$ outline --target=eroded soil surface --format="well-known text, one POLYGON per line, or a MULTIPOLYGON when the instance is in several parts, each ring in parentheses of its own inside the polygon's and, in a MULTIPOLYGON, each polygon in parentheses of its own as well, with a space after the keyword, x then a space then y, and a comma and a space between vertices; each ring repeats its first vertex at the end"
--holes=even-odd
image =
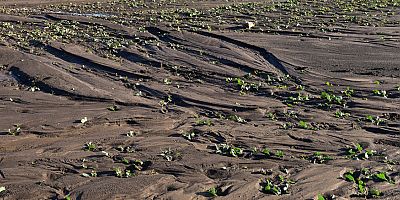
POLYGON ((135 1, 131 0, 109 1, 16 1, 0 1, 0 199, 212 199, 214 187, 218 199, 314 199, 318 197, 328 199, 363 199, 367 198, 400 199, 400 4, 399 0, 271 1, 135 1))

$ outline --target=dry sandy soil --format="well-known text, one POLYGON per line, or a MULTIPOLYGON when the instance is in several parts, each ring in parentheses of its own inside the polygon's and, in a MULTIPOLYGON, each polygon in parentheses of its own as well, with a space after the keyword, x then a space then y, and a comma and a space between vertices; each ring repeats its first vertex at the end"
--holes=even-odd
POLYGON ((400 199, 400 4, 399 0, 271 1, 183 1, 95 1, 63 1, 59 0, 9 1, 1 0, 0 8, 0 199, 282 199, 400 199), (218 197, 213 197, 212 187, 218 197))

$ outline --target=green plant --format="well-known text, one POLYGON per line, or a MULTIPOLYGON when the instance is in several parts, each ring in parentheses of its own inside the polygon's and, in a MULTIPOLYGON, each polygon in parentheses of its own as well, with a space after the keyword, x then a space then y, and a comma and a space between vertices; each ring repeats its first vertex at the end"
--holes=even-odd
POLYGON ((196 133, 193 131, 189 131, 191 132, 183 132, 182 135, 183 137, 190 141, 194 139, 196 137, 196 133))
POLYGON ((348 113, 343 112, 339 110, 338 109, 335 113, 335 117, 338 118, 345 118, 350 116, 350 114, 348 113))
POLYGON ((218 193, 217 188, 213 187, 208 190, 207 191, 207 192, 210 196, 214 197, 218 196, 218 193))
POLYGON ((226 118, 229 120, 234 121, 240 123, 246 123, 247 121, 241 117, 237 115, 230 115, 226 118))
POLYGON ((195 123, 197 124, 195 125, 202 126, 203 125, 212 126, 213 124, 211 120, 212 119, 197 119, 195 123))
POLYGON ((345 103, 342 96, 334 95, 336 94, 331 94, 327 92, 323 91, 325 92, 322 92, 320 98, 326 100, 329 104, 336 103, 334 104, 344 105, 345 103))
POLYGON ((242 156, 243 154, 243 150, 241 148, 232 146, 227 144, 223 144, 219 145, 216 144, 215 146, 216 150, 215 152, 218 154, 229 156, 235 157, 242 156))
POLYGON ((375 155, 376 151, 374 150, 364 149, 361 145, 357 143, 353 148, 348 148, 347 150, 347 154, 349 158, 355 159, 359 160, 358 159, 364 160, 362 159, 368 159, 372 156, 375 155))
POLYGON ((166 113, 168 112, 168 106, 170 102, 171 104, 172 100, 172 96, 170 95, 168 95, 166 99, 167 100, 160 100, 159 105, 161 106, 160 111, 160 112, 165 114, 166 113))
POLYGON ((139 133, 131 130, 132 131, 129 131, 126 135, 126 136, 131 137, 133 137, 139 135, 139 133))
POLYGON ((261 182, 262 190, 264 193, 277 195, 288 194, 288 190, 291 184, 294 184, 295 182, 280 175, 278 176, 277 176, 273 179, 266 179, 266 180, 261 182))
POLYGON ((16 124, 12 126, 15 126, 11 129, 8 129, 8 134, 15 136, 19 135, 21 131, 21 126, 20 124, 16 124))
POLYGON ((133 176, 132 172, 129 170, 128 169, 124 170, 119 167, 117 167, 113 169, 114 172, 116 177, 123 178, 127 178, 133 176))
POLYGON ((120 109, 117 105, 113 105, 107 108, 109 111, 115 111, 113 112, 120 110, 120 109))
POLYGON ((175 150, 173 150, 170 148, 167 149, 162 151, 160 155, 161 156, 168 161, 173 161, 181 158, 182 156, 182 155, 179 151, 175 150))
POLYGON ((325 86, 326 85, 330 87, 333 87, 333 84, 329 82, 325 82, 325 86))
POLYGON ((97 150, 97 145, 96 144, 92 142, 89 142, 85 144, 83 148, 85 149, 83 150, 89 151, 93 151, 97 150))
POLYGON ((298 122, 298 127, 305 129, 311 129, 312 128, 310 124, 306 122, 301 120, 301 121, 298 122))
POLYGON ((267 112, 265 115, 268 119, 276 121, 277 119, 277 118, 276 114, 271 112, 267 112))
POLYGON ((317 199, 318 200, 325 200, 325 198, 322 194, 318 194, 317 199))
POLYGON ((348 97, 352 97, 354 93, 354 90, 352 89, 349 88, 351 87, 347 87, 346 90, 342 91, 340 91, 348 97))
POLYGON ((281 124, 281 128, 287 130, 293 128, 293 123, 289 122, 281 124))
POLYGON ((320 164, 325 163, 330 160, 333 160, 333 158, 329 156, 325 155, 320 152, 315 152, 315 153, 309 156, 308 158, 310 161, 311 162, 315 164, 317 163, 320 164))
POLYGON ((378 80, 375 80, 373 83, 377 85, 380 85, 382 83, 378 80))
POLYGON ((97 172, 93 170, 92 170, 90 174, 86 173, 82 173, 81 176, 86 177, 97 177, 97 172))
POLYGON ((355 183, 358 191, 357 195, 367 197, 376 197, 381 196, 383 195, 381 191, 375 189, 371 189, 367 187, 367 182, 371 181, 386 182, 393 184, 395 183, 394 180, 389 177, 386 172, 381 172, 371 173, 369 169, 363 168, 364 169, 353 171, 349 171, 343 174, 343 177, 346 181, 355 183))
POLYGON ((385 98, 387 98, 387 92, 384 90, 378 90, 376 89, 372 91, 373 94, 377 96, 381 96, 385 98))
POLYGON ((365 120, 375 124, 378 126, 386 121, 385 120, 385 119, 380 118, 379 116, 375 116, 375 117, 371 115, 367 115, 365 118, 365 120))
POLYGON ((275 156, 279 158, 283 158, 284 156, 284 152, 280 150, 278 150, 275 152, 275 156))

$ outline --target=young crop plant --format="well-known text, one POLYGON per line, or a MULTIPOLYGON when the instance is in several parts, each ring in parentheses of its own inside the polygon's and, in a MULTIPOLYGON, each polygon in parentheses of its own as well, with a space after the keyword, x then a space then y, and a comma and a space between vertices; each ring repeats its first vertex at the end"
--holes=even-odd
POLYGON ((12 129, 8 129, 8 134, 11 135, 16 136, 20 134, 21 132, 21 125, 19 124, 15 124, 12 129))
POLYGON ((387 95, 387 92, 384 90, 378 90, 376 89, 372 91, 373 94, 377 96, 380 96, 385 98, 389 97, 387 95))
POLYGON ((161 105, 160 111, 161 113, 166 114, 168 111, 168 107, 169 103, 173 102, 172 101, 172 97, 171 95, 167 95, 169 96, 165 99, 167 100, 161 100, 159 103, 160 107, 161 105))
POLYGON ((341 119, 349 117, 351 115, 348 113, 346 113, 340 110, 336 110, 335 115, 336 118, 343 118, 341 119))
POLYGON ((208 191, 207 189, 207 194, 212 197, 216 197, 220 195, 217 194, 219 193, 217 188, 214 187, 210 188, 208 191))
POLYGON ((255 84, 257 83, 249 83, 240 78, 226 78, 226 82, 229 83, 234 83, 240 90, 240 94, 243 95, 247 93, 245 92, 249 92, 254 91, 252 92, 258 91, 260 86, 261 86, 261 83, 255 84))
POLYGON ((106 108, 110 111, 114 111, 113 112, 120 110, 120 109, 117 105, 113 105, 111 106, 106 108))
POLYGON ((216 151, 215 152, 215 153, 223 155, 228 156, 236 157, 244 155, 243 154, 243 149, 242 149, 238 147, 234 147, 233 145, 223 144, 219 145, 215 144, 216 151))
POLYGON ((97 177, 97 172, 94 170, 92 170, 91 173, 82 173, 81 176, 86 177, 97 177))
POLYGON ((230 115, 226 117, 228 118, 226 119, 240 123, 246 123, 247 121, 241 117, 237 115, 230 115))
POLYGON ((363 168, 364 169, 353 171, 349 171, 343 174, 343 179, 349 182, 353 182, 356 186, 357 190, 357 196, 372 198, 383 196, 382 192, 376 189, 370 188, 366 185, 369 181, 380 182, 387 182, 391 184, 395 184, 394 180, 385 172, 381 172, 371 173, 369 169, 363 168))
POLYGON ((194 140, 195 137, 197 137, 197 135, 195 131, 191 131, 187 132, 183 132, 182 134, 182 138, 183 137, 188 140, 190 141, 194 140))
POLYGON ((85 144, 83 148, 84 148, 85 151, 96 151, 97 149, 97 145, 96 144, 92 142, 89 142, 85 144))
POLYGON ((280 150, 278 150, 275 152, 275 156, 279 158, 283 158, 284 156, 284 152, 280 150))
POLYGON ((341 93, 347 96, 348 97, 352 97, 354 94, 354 90, 352 89, 349 88, 351 87, 347 87, 346 90, 340 92, 343 92, 341 93))
POLYGON ((286 122, 286 123, 281 124, 281 129, 288 130, 293 128, 294 127, 293 123, 290 122, 286 122))
POLYGON ((305 121, 300 120, 297 125, 298 127, 303 129, 310 130, 316 130, 316 128, 315 128, 309 123, 308 123, 305 121))
POLYGON ((114 172, 116 177, 123 178, 127 178, 133 176, 134 174, 129 170, 128 169, 124 170, 119 167, 117 167, 113 169, 114 172))
POLYGON ((309 96, 307 95, 303 95, 300 93, 298 93, 297 96, 293 97, 295 96, 289 96, 287 100, 285 100, 285 104, 286 102, 288 106, 292 106, 293 104, 297 104, 296 105, 309 100, 309 96))
POLYGON ((332 104, 345 105, 345 101, 344 101, 342 96, 340 96, 326 92, 324 92, 326 91, 322 92, 320 98, 327 101, 328 104, 332 104))
POLYGON ((309 160, 314 164, 322 164, 328 162, 329 160, 333 160, 333 158, 329 156, 325 155, 320 152, 315 152, 315 153, 309 156, 308 159, 309 160))
POLYGON ((267 179, 261 182, 261 184, 260 184, 262 187, 261 191, 268 194, 281 195, 285 194, 289 194, 288 190, 289 190, 290 185, 294 184, 295 182, 280 175, 278 176, 277 176, 273 179, 267 179))
POLYGON ((166 160, 169 161, 174 161, 182 158, 182 154, 178 151, 177 150, 173 150, 170 148, 167 149, 162 151, 160 155, 161 156, 166 160))
POLYGON ((375 117, 371 115, 367 115, 365 118, 365 120, 372 123, 377 125, 378 126, 385 122, 385 120, 384 119, 379 117, 380 116, 375 116, 375 117))
POLYGON ((213 124, 211 120, 212 119, 200 119, 198 118, 195 123, 197 126, 204 126, 202 125, 212 126, 213 124))
POLYGON ((277 117, 275 113, 271 112, 268 112, 264 115, 269 119, 275 121, 277 120, 277 117))
POLYGON ((364 160, 369 159, 369 158, 377 153, 375 150, 364 149, 361 145, 357 143, 353 148, 349 148, 346 153, 347 153, 347 157, 353 159, 360 160, 364 160))

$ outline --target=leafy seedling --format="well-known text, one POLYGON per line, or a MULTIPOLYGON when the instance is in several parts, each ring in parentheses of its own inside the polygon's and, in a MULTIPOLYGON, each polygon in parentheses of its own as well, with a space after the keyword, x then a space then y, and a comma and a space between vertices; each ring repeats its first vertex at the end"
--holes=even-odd
POLYGON ((289 180, 291 179, 286 179, 286 178, 280 175, 276 177, 273 180, 267 179, 261 183, 262 189, 262 190, 264 193, 277 195, 288 194, 288 190, 290 185, 295 183, 296 182, 289 180))
POLYGON ((276 114, 271 112, 267 112, 265 116, 269 119, 275 121, 277 120, 277 118, 276 114))
POLYGON ((96 151, 97 149, 97 145, 96 144, 92 142, 89 142, 85 144, 83 148, 85 149, 83 150, 90 151, 96 151))
POLYGON ((293 123, 289 122, 283 124, 281 124, 281 128, 286 130, 294 128, 293 127, 293 123))
POLYGON ((330 87, 333 87, 333 84, 329 82, 325 82, 325 86, 326 85, 330 87))
POLYGON ((284 152, 280 150, 278 150, 275 152, 275 156, 279 158, 283 158, 284 156, 284 152))
POLYGON ((308 123, 306 122, 301 120, 300 122, 299 120, 298 126, 299 128, 306 129, 310 129, 313 127, 308 123))
POLYGON ((371 181, 380 182, 387 182, 393 184, 395 183, 394 180, 389 177, 386 172, 381 172, 371 173, 369 169, 363 168, 364 169, 354 171, 350 171, 343 174, 343 177, 346 181, 355 183, 358 192, 357 194, 358 196, 371 197, 376 197, 381 196, 383 195, 381 191, 375 189, 371 189, 367 187, 367 182, 371 181))
POLYGON ((368 159, 372 156, 375 155, 376 151, 374 150, 364 149, 361 145, 357 143, 353 148, 349 148, 347 151, 348 158, 356 159, 357 160, 361 159, 362 160, 368 159))
POLYGON ((160 155, 161 156, 166 160, 168 161, 172 161, 180 159, 182 156, 183 155, 179 152, 175 150, 171 150, 170 148, 167 149, 162 151, 160 155))
POLYGON ((81 176, 86 177, 97 177, 97 172, 93 170, 92 169, 91 173, 82 173, 81 176))
POLYGON ((207 194, 212 197, 217 197, 218 196, 218 192, 217 188, 213 187, 211 188, 208 190, 207 189, 207 194))
POLYGON ((380 116, 375 116, 375 117, 371 115, 367 115, 365 118, 366 121, 376 124, 378 126, 386 121, 385 120, 385 119, 378 117, 380 116))
POLYGON ((116 105, 112 105, 114 106, 111 106, 107 108, 109 111, 113 111, 114 112, 120 110, 120 108, 116 105))
POLYGON ((130 170, 124 170, 118 167, 116 168, 113 169, 113 170, 115 174, 116 177, 123 178, 127 178, 133 176, 133 175, 130 170))
POLYGON ((229 156, 235 157, 242 156, 243 154, 243 150, 241 148, 232 146, 227 144, 223 144, 219 145, 216 144, 215 146, 216 150, 215 152, 218 154, 229 156))
POLYGON ((21 130, 21 125, 19 124, 15 124, 13 128, 12 129, 8 129, 8 134, 11 135, 16 136, 20 134, 21 130))
POLYGON ((195 132, 193 131, 189 131, 191 132, 183 132, 182 135, 183 137, 190 141, 191 141, 197 136, 195 132))
POLYGON ((197 119, 195 123, 196 123, 197 126, 204 126, 202 125, 212 126, 213 124, 211 120, 212 119, 197 119))
POLYGON ((354 93, 354 90, 352 89, 349 88, 351 87, 347 87, 346 90, 340 92, 343 92, 341 93, 347 96, 348 97, 352 97, 354 93))
POLYGON ((377 96, 381 96, 385 98, 387 98, 387 92, 384 90, 376 90, 376 89, 372 91, 373 94, 377 96))
POLYGON ((139 135, 139 133, 131 130, 132 131, 129 131, 126 135, 126 136, 131 137, 133 137, 139 135))
POLYGON ((321 164, 325 163, 330 160, 333 160, 333 158, 329 156, 325 155, 320 152, 315 152, 315 153, 309 156, 308 158, 310 161, 311 162, 315 164, 321 164))
POLYGON ((229 120, 234 121, 240 123, 246 123, 247 121, 239 116, 237 115, 230 115, 226 118, 229 120))
POLYGON ((348 113, 343 112, 339 110, 338 109, 335 113, 335 117, 338 118, 346 118, 350 116, 350 114, 348 113))
POLYGON ((378 172, 373 175, 374 180, 381 182, 387 182, 393 184, 396 182, 388 176, 386 172, 378 172))

